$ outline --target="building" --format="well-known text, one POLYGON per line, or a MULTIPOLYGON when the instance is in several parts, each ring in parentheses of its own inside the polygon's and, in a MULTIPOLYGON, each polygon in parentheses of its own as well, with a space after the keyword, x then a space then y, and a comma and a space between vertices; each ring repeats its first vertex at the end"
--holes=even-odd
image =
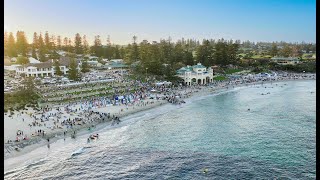
POLYGON ((96 60, 88 60, 87 62, 91 67, 95 67, 100 63, 96 60))
POLYGON ((123 59, 111 59, 110 62, 119 63, 123 63, 123 59))
MULTIPOLYGON (((48 60, 48 61, 40 63, 28 63, 30 64, 16 66, 15 69, 17 75, 25 74, 28 77, 38 77, 51 76, 55 75, 56 72, 55 71, 54 61, 52 60, 48 60)), ((61 57, 59 61, 60 67, 59 65, 61 72, 66 75, 69 69, 68 68, 70 61, 70 59, 65 57, 61 57)), ((78 61, 78 70, 80 70, 80 64, 78 61)))
POLYGON ((183 67, 178 70, 177 71, 177 76, 183 79, 185 84, 187 85, 191 85, 195 83, 200 84, 204 84, 211 83, 213 80, 213 70, 211 67, 207 68, 200 63, 196 64, 198 65, 183 67))
POLYGON ((104 66, 107 67, 109 69, 125 69, 129 68, 129 66, 125 64, 121 61, 120 62, 118 61, 114 62, 116 61, 111 61, 104 66))
POLYGON ((290 57, 285 58, 287 57, 274 57, 270 59, 273 60, 271 61, 278 63, 276 64, 287 65, 289 64, 294 65, 300 63, 300 60, 298 58, 290 57))

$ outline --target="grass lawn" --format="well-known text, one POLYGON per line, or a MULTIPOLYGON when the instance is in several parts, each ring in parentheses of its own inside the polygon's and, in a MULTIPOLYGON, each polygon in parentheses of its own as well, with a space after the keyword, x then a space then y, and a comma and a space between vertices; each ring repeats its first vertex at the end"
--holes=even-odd
POLYGON ((315 53, 311 55, 311 54, 304 53, 302 56, 302 59, 315 59, 317 58, 312 58, 313 55, 317 55, 315 53), (309 57, 308 58, 308 56, 309 56, 309 57))
POLYGON ((273 56, 267 55, 256 55, 252 56, 253 59, 257 59, 266 58, 270 58, 273 56))
POLYGON ((218 77, 214 77, 213 80, 218 80, 222 81, 226 79, 228 79, 224 76, 216 76, 218 77))

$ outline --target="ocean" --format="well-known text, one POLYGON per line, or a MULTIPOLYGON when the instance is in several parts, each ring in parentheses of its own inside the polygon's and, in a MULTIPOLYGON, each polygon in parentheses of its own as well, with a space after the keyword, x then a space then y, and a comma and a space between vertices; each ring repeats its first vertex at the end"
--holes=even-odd
POLYGON ((276 82, 252 86, 235 88, 212 95, 187 99, 185 104, 179 105, 167 104, 144 112, 140 112, 123 118, 119 125, 108 126, 94 133, 99 133, 99 140, 87 143, 88 134, 79 136, 75 139, 58 140, 50 145, 50 149, 45 146, 21 156, 5 160, 5 179, 165 179, 316 179, 316 80, 298 80, 296 81, 276 82))

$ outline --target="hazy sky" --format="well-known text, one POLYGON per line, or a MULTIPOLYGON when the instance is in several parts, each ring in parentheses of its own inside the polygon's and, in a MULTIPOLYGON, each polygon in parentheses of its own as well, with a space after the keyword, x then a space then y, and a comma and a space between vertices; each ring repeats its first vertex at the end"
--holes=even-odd
POLYGON ((82 35, 86 34, 91 45, 95 35, 100 35, 103 44, 106 43, 107 35, 110 35, 111 43, 122 44, 126 44, 132 42, 133 35, 137 36, 139 42, 146 38, 149 41, 158 40, 161 38, 166 39, 170 36, 174 41, 183 37, 198 39, 208 38, 219 39, 217 38, 246 40, 255 41, 265 41, 312 42, 316 41, 316 0, 4 0, 4 22, 5 30, 15 32, 22 29, 27 35, 30 43, 32 40, 33 32, 42 33, 46 31, 50 34, 65 36, 72 38, 72 41, 77 32, 82 35))

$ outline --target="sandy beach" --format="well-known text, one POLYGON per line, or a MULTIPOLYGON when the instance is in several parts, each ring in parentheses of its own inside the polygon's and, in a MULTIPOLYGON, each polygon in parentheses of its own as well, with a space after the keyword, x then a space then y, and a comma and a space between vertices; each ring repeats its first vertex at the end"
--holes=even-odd
MULTIPOLYGON (((44 146, 56 141, 57 139, 70 138, 74 133, 77 135, 92 133, 94 131, 113 124, 112 116, 115 116, 120 118, 139 112, 169 103, 167 100, 160 99, 150 99, 150 97, 154 97, 154 95, 150 94, 146 98, 140 99, 134 103, 126 105, 125 104, 98 106, 91 109, 91 115, 86 114, 83 110, 81 103, 76 103, 68 106, 69 109, 64 108, 62 105, 53 107, 44 113, 40 113, 30 108, 22 111, 16 112, 10 117, 10 112, 4 114, 4 141, 4 158, 6 159, 12 157, 19 156, 35 149, 38 147, 44 146), (74 119, 77 123, 72 127, 64 126, 60 125, 62 121, 66 121, 69 119, 74 119), (45 117, 49 120, 42 122, 36 119, 41 117, 45 117), (101 118, 103 114, 109 114, 111 118, 101 118), (24 135, 17 135, 17 130, 22 130, 18 132, 24 135), (20 138, 18 142, 14 142, 18 136, 20 138), (31 124, 35 122, 39 122, 39 124, 34 125, 31 124), (13 140, 9 144, 8 140, 13 140), (22 139, 26 136, 26 140, 22 139), (51 141, 47 141, 48 137, 51 141), (81 121, 76 120, 81 118, 81 121)), ((173 90, 175 93, 180 95, 181 100, 197 96, 199 97, 220 92, 229 89, 237 87, 267 84, 271 85, 270 81, 256 82, 243 83, 231 82, 222 82, 207 86, 198 86, 179 89, 179 88, 173 90)), ((291 80, 299 80, 304 78, 295 79, 290 77, 284 77, 272 82, 271 83, 276 83, 291 80)), ((164 97, 166 93, 156 95, 160 97, 164 97)))

